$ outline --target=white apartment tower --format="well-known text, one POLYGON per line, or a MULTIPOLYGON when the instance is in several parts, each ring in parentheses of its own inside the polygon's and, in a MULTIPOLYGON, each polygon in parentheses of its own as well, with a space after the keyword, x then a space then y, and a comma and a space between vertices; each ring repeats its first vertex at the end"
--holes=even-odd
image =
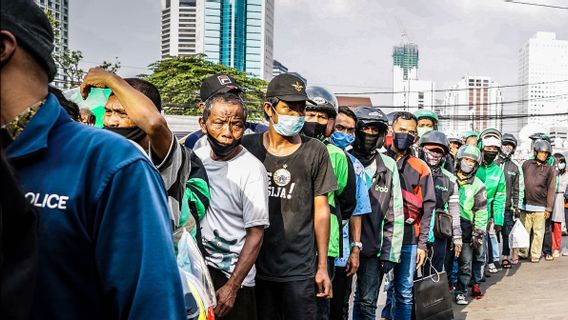
POLYGON ((162 57, 201 53, 206 55, 206 59, 213 62, 223 64, 251 74, 256 77, 268 80, 272 79, 273 63, 273 42, 274 0, 161 0, 161 17, 162 21, 161 44, 161 53, 162 57))
MULTIPOLYGON (((69 35, 69 0, 34 0, 43 10, 51 13, 59 25, 59 30, 54 30, 59 37, 55 41, 55 52, 61 54, 66 49, 68 49, 69 35)), ((58 65, 58 72, 54 80, 55 85, 61 87, 66 83, 67 79, 58 65)))
POLYGON ((502 130, 502 121, 501 117, 503 112, 502 98, 502 94, 498 84, 492 81, 490 77, 476 76, 465 76, 454 86, 446 94, 442 115, 448 118, 443 129, 460 133, 471 130, 479 132, 486 128, 494 128, 502 130))
POLYGON ((197 12, 197 0, 161 0, 161 57, 172 56, 176 56, 182 54, 194 54, 199 52, 197 45, 202 42, 197 40, 197 21, 198 17, 197 12))
POLYGON ((568 128, 568 116, 539 116, 556 113, 568 113, 568 80, 568 59, 568 40, 556 40, 556 34, 551 32, 537 32, 535 36, 526 42, 519 51, 519 83, 527 85, 519 87, 519 100, 525 101, 519 107, 519 113, 531 115, 531 117, 523 118, 518 121, 519 129, 529 124, 543 126, 543 132, 552 127, 568 128))

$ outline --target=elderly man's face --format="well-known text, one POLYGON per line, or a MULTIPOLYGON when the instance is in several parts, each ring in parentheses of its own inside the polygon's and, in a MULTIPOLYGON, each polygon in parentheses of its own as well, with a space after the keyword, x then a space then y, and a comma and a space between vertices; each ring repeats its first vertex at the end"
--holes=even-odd
POLYGON ((241 139, 245 130, 244 109, 241 105, 220 100, 216 100, 213 104, 211 108, 210 114, 206 122, 202 123, 202 132, 207 134, 207 132, 219 142, 223 144, 231 144, 233 141, 241 139))
POLYGON ((116 96, 111 95, 104 106, 105 110, 104 117, 104 126, 108 127, 125 128, 129 128, 136 127, 136 123, 130 119, 124 108, 116 96))

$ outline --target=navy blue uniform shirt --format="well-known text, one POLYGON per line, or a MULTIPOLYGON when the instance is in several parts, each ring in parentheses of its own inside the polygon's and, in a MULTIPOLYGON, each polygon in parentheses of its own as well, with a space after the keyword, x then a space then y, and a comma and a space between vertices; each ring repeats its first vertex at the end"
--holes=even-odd
POLYGON ((44 104, 18 137, 6 149, 7 156, 15 168, 26 198, 36 207, 38 214, 38 272, 32 314, 35 319, 186 319, 181 282, 175 259, 165 189, 159 173, 144 155, 128 141, 119 135, 73 122, 61 107, 55 97, 50 94, 44 104))

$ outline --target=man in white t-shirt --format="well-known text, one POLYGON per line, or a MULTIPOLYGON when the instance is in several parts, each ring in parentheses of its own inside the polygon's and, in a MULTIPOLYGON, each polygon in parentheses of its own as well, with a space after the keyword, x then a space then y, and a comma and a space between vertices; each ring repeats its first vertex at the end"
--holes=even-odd
POLYGON ((268 183, 267 174, 263 164, 239 144, 245 130, 246 112, 243 101, 239 96, 232 93, 219 93, 206 100, 200 126, 209 143, 195 152, 202 161, 208 175, 211 198, 210 205, 200 224, 203 244, 206 252, 206 259, 217 294, 217 305, 215 312, 218 319, 256 319, 256 299, 254 290, 256 271, 254 265, 261 246, 265 228, 269 227, 268 202, 268 183))

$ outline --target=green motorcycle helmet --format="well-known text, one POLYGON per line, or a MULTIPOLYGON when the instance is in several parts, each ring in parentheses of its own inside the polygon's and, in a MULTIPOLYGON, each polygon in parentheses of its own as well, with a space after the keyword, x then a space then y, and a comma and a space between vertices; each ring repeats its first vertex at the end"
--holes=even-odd
POLYGON ((428 132, 432 130, 437 130, 438 128, 438 121, 439 121, 438 117, 434 111, 426 109, 420 109, 414 112, 414 116, 417 118, 418 122, 423 119, 428 119, 432 121, 433 127, 431 128, 427 126, 422 126, 418 125, 417 130, 419 136, 421 137, 428 132))
POLYGON ((419 120, 424 118, 428 118, 433 120, 435 126, 437 126, 437 124, 439 120, 437 115, 433 110, 425 109, 420 109, 414 112, 415 117, 419 120))
POLYGON ((475 137, 477 141, 478 139, 479 141, 479 134, 477 132, 471 130, 464 132, 462 135, 462 144, 466 144, 468 138, 473 137, 475 137))
POLYGON ((476 147, 472 145, 464 145, 459 148, 459 149, 456 156, 456 160, 459 162, 460 161, 464 158, 468 158, 473 160, 477 162, 478 165, 480 165, 482 160, 481 155, 481 151, 476 147))

